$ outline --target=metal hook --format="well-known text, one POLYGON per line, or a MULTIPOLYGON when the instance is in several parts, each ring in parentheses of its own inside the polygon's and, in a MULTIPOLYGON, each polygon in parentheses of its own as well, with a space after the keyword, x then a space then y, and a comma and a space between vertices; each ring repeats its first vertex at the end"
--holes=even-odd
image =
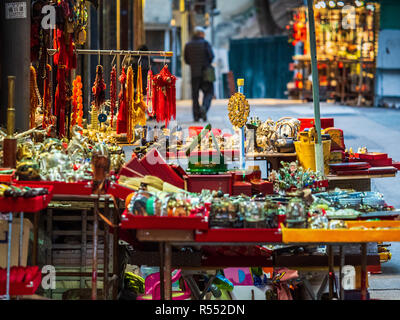
POLYGON ((164 67, 166 64, 166 55, 164 55, 164 67))
POLYGON ((138 66, 141 65, 141 60, 142 56, 140 54, 138 61, 138 66))
POLYGON ((126 55, 124 55, 124 57, 122 61, 121 66, 124 67, 124 64, 126 59, 126 55))
POLYGON ((115 60, 117 55, 115 54, 113 59, 111 63, 111 66, 113 66, 115 60))
POLYGON ((98 64, 99 66, 101 62, 100 49, 98 51, 98 64))

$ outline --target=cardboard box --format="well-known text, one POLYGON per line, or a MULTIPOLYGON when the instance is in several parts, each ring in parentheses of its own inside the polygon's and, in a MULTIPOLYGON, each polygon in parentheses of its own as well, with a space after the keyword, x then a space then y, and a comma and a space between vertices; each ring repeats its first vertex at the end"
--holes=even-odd
MULTIPOLYGON (((20 228, 20 219, 14 217, 12 225, 11 252, 11 266, 18 266, 18 260, 20 252, 19 244, 20 228)), ((8 221, 2 220, 0 222, 0 267, 5 268, 7 267, 8 247, 8 236, 9 226, 8 221)), ((30 232, 33 227, 32 223, 28 219, 24 219, 23 222, 22 260, 20 266, 27 266, 28 251, 29 247, 29 242, 30 232)))

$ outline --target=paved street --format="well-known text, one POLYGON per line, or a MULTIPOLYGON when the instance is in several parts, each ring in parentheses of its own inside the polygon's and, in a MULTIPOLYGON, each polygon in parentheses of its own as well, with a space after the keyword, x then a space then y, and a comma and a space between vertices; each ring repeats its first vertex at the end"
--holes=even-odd
MULTIPOLYGON (((369 151, 387 153, 396 161, 400 161, 400 110, 377 108, 354 107, 342 106, 334 104, 321 103, 321 117, 334 117, 336 127, 340 128, 344 131, 344 135, 346 147, 357 151, 358 147, 367 147, 369 151)), ((383 275, 370 275, 370 292, 372 298, 385 299, 400 299, 400 243, 393 243, 391 247, 392 260, 382 265, 383 275)), ((250 100, 250 117, 257 116, 263 121, 270 117, 275 121, 282 117, 288 116, 293 117, 313 117, 313 103, 302 103, 297 101, 261 99, 250 100)), ((399 194, 400 184, 400 174, 396 178, 372 179, 372 190, 382 192, 388 204, 400 208, 400 198, 399 194)), ((213 127, 228 130, 232 129, 227 113, 227 100, 214 100, 207 118, 213 127)), ((185 128, 192 125, 200 125, 193 122, 191 106, 191 101, 178 101, 177 108, 177 123, 185 128)))

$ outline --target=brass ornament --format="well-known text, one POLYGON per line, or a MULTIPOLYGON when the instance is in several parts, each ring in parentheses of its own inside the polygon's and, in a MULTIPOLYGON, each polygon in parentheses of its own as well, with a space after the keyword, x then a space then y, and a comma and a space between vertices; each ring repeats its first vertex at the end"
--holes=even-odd
POLYGON ((244 94, 237 92, 229 99, 228 106, 228 113, 231 124, 236 127, 241 128, 246 124, 248 116, 249 116, 250 108, 249 104, 244 94))

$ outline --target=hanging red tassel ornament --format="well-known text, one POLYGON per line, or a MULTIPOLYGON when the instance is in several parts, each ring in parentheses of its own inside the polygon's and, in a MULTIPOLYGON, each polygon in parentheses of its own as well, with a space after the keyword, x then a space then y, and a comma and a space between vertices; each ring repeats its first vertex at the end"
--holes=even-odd
POLYGON ((125 72, 125 68, 123 68, 120 76, 119 79, 121 85, 121 89, 119 95, 119 108, 117 120, 117 134, 127 133, 127 107, 126 90, 126 86, 125 88, 127 77, 125 72))
POLYGON ((127 91, 127 99, 126 97, 127 103, 127 139, 128 143, 132 142, 132 141, 134 137, 134 128, 136 124, 135 114, 134 103, 134 75, 133 70, 131 66, 129 66, 127 72, 127 81, 126 85, 127 91))
POLYGON ((105 95, 106 85, 103 78, 103 67, 102 65, 98 65, 96 69, 96 76, 95 80, 94 85, 92 88, 92 90, 94 98, 95 105, 99 108, 105 101, 105 95))
MULTIPOLYGON (((55 97, 55 115, 57 119, 58 127, 58 133, 60 137, 65 136, 66 105, 67 101, 67 85, 66 80, 71 69, 76 68, 76 55, 74 51, 74 44, 71 35, 57 28, 54 33, 54 48, 56 49, 56 53, 54 56, 54 63, 57 67, 57 85, 55 97)), ((62 0, 61 5, 65 4, 62 0)))
POLYGON ((153 89, 152 97, 153 99, 153 107, 155 111, 156 119, 157 122, 161 122, 163 119, 165 102, 163 90, 163 84, 162 75, 158 74, 154 76, 153 77, 152 85, 153 89))
POLYGON ((65 81, 66 75, 66 48, 65 44, 63 40, 63 31, 58 29, 54 33, 54 48, 57 50, 54 56, 54 63, 57 67, 57 86, 55 96, 55 114, 57 118, 58 128, 58 132, 61 138, 65 135, 65 119, 66 97, 66 85, 65 81))
POLYGON ((65 135, 65 118, 66 96, 66 81, 65 83, 66 73, 65 68, 59 65, 58 67, 57 74, 57 86, 55 96, 55 112, 58 122, 58 129, 60 137, 66 136, 65 135))
POLYGON ((110 76, 110 110, 111 116, 110 123, 110 127, 113 128, 114 113, 116 106, 116 100, 117 96, 116 87, 117 86, 116 79, 116 69, 114 65, 113 67, 110 76))
POLYGON ((165 121, 165 126, 168 126, 169 121, 173 118, 176 119, 176 77, 172 75, 168 69, 167 65, 165 65, 159 74, 155 75, 152 82, 153 88, 152 92, 153 96, 153 107, 155 111, 156 117, 157 122, 165 121))
POLYGON ((165 65, 161 72, 164 81, 166 86, 167 104, 166 125, 167 127, 169 120, 173 119, 176 120, 176 78, 169 70, 167 65, 165 65))

